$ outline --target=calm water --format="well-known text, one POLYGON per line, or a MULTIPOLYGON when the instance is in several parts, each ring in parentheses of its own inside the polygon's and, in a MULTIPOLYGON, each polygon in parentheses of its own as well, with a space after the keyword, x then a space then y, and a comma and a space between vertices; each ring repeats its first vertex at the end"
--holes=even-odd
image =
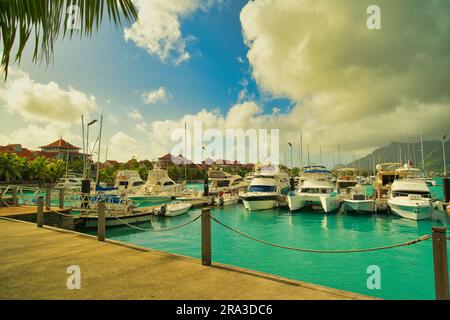
MULTIPOLYGON (((313 283, 388 299, 434 299, 434 289, 432 245, 430 240, 411 246, 375 252, 343 254, 319 254, 290 251, 267 246, 239 236, 212 221, 212 249, 213 261, 219 262, 313 283), (381 290, 368 290, 366 283, 369 274, 365 272, 369 265, 378 265, 381 269, 381 290)), ((293 213, 283 208, 251 213, 247 212, 241 204, 228 207, 215 209, 211 212, 221 221, 247 234, 270 242, 295 247, 318 249, 352 249, 374 247, 400 243, 431 233, 432 226, 449 225, 448 216, 442 213, 436 213, 431 220, 417 222, 399 218, 391 215, 348 215, 340 214, 326 215, 316 212, 304 211, 293 213)), ((201 258, 200 233, 200 220, 183 228, 166 232, 139 232, 126 227, 107 230, 107 237, 113 239, 146 247, 197 258, 201 258)), ((199 215, 200 210, 191 210, 187 215, 171 218, 155 218, 153 228, 165 228, 178 225, 199 215)), ((439 186, 431 192, 436 192, 439 198, 443 196, 439 186)), ((142 223, 141 227, 151 227, 142 223)))

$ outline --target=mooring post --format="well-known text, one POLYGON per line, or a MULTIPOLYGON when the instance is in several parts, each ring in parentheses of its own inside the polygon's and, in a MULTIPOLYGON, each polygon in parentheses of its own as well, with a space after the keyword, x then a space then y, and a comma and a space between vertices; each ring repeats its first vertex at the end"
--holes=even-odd
POLYGON ((202 265, 207 266, 211 266, 211 223, 210 208, 203 208, 201 212, 201 217, 202 239, 202 265))
POLYGON ((450 200, 450 181, 448 177, 443 177, 443 193, 444 203, 446 203, 448 204, 450 200))
POLYGON ((434 262, 434 270, 435 286, 436 300, 450 300, 448 267, 447 248, 446 227, 433 227, 432 230, 433 254, 434 262))
POLYGON ((43 226, 44 214, 43 201, 43 197, 41 196, 40 195, 37 199, 37 227, 42 228, 43 226))
POLYGON ((97 225, 98 223, 97 237, 98 241, 105 241, 105 226, 106 228, 105 213, 106 209, 105 204, 103 201, 99 201, 101 202, 98 202, 98 220, 97 225))
POLYGON ((60 189, 59 192, 59 208, 62 209, 64 208, 64 189, 60 189))
POLYGON ((46 190, 46 195, 45 206, 46 210, 50 210, 51 200, 51 190, 52 189, 48 188, 46 190))
POLYGON ((17 189, 17 187, 12 187, 12 205, 17 206, 18 204, 17 189))

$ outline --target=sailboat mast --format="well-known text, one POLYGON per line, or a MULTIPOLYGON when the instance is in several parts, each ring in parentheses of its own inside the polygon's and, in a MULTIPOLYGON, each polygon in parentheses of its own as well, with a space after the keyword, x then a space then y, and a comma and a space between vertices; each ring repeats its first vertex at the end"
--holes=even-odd
POLYGON ((338 169, 340 169, 340 164, 341 162, 340 157, 341 159, 340 150, 340 144, 338 144, 338 169))
POLYGON ((425 174, 425 170, 424 155, 424 149, 423 140, 422 129, 420 129, 420 134, 421 146, 421 150, 422 166, 422 173, 425 174))
POLYGON ((84 117, 82 114, 81 119, 82 127, 82 131, 83 149, 83 178, 86 178, 86 158, 85 141, 85 132, 84 121, 84 117))
POLYGON ((101 115, 100 122, 99 140, 98 149, 97 165, 96 176, 96 185, 99 185, 99 175, 100 165, 100 161, 101 145, 102 131, 103 115, 101 115))
POLYGON ((300 131, 300 168, 304 167, 303 166, 303 144, 302 131, 300 131))
POLYGON ((186 138, 187 134, 187 126, 185 122, 185 131, 184 144, 185 142, 184 151, 184 161, 185 177, 185 183, 187 180, 187 157, 186 159, 187 153, 187 142, 186 138))

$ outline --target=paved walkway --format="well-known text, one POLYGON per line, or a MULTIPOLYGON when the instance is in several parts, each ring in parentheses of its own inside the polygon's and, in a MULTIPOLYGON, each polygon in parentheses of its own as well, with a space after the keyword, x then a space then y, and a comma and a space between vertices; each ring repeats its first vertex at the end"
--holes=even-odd
POLYGON ((40 229, 31 223, 0 218, 0 299, 216 299, 367 299, 368 297, 241 269, 222 265, 207 267, 202 266, 199 260, 128 245, 112 241, 98 242, 95 237, 49 227, 40 229), (81 290, 67 290, 66 282, 69 275, 66 271, 69 265, 78 265, 81 269, 81 290))

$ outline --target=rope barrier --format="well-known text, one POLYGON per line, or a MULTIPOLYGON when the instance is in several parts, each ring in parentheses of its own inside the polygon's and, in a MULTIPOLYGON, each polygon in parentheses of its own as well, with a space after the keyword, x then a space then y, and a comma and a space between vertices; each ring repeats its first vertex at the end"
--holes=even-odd
POLYGON ((140 231, 159 232, 161 232, 173 230, 183 227, 192 223, 198 220, 201 216, 202 215, 200 215, 195 218, 194 219, 175 227, 172 227, 163 229, 143 228, 138 227, 130 224, 123 220, 117 217, 113 217, 122 223, 130 227, 140 231))
POLYGON ((413 240, 404 243, 385 246, 373 248, 357 249, 351 250, 321 250, 298 248, 290 247, 276 244, 272 243, 252 237, 230 227, 220 221, 211 215, 211 219, 220 225, 233 232, 244 237, 257 242, 271 246, 284 249, 295 251, 305 252, 312 253, 355 253, 362 252, 377 251, 382 250, 411 245, 430 239, 432 237, 429 235, 425 235, 413 240))

